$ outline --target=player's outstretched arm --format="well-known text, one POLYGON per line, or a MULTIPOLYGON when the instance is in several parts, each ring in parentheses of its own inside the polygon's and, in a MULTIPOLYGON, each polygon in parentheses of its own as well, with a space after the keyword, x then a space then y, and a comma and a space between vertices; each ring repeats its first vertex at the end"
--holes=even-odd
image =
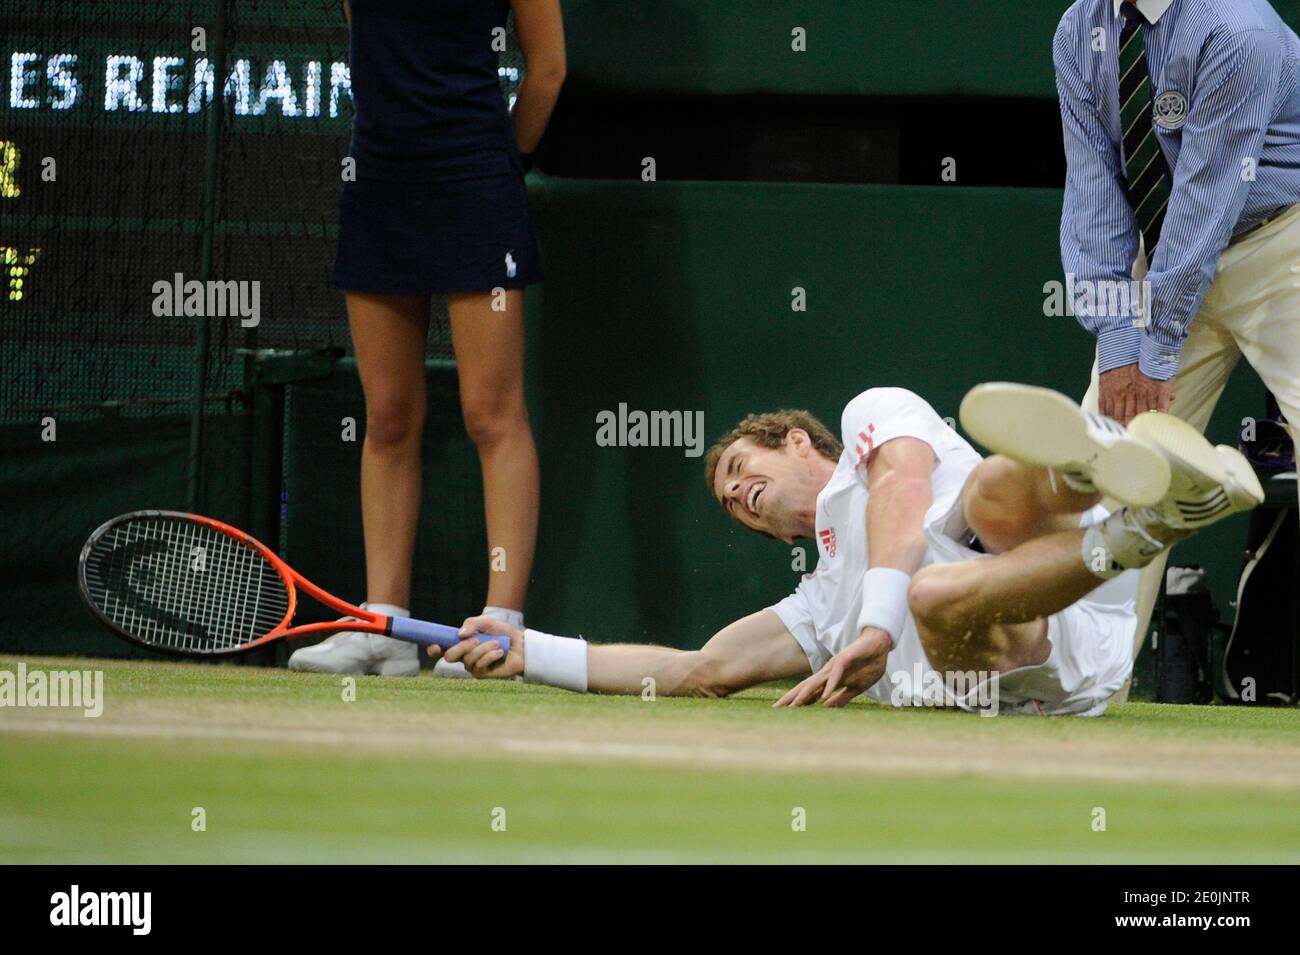
POLYGON ((774 612, 767 609, 736 621, 714 635, 701 650, 687 651, 652 645, 605 645, 533 631, 519 631, 491 617, 468 618, 461 628, 463 642, 442 654, 448 662, 463 662, 476 678, 511 678, 522 674, 527 680, 581 691, 639 695, 652 686, 656 695, 719 697, 771 680, 807 675, 811 671, 804 651, 774 612), (473 635, 476 631, 511 636, 511 650, 505 655, 494 642, 480 643, 473 635))

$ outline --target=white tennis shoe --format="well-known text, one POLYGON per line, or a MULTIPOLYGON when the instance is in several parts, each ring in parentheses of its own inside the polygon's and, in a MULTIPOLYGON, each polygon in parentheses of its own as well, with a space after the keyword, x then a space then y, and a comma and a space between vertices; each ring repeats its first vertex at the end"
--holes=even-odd
POLYGON ((1170 488, 1171 470, 1164 454, 1140 440, 1113 419, 1085 412, 1073 400, 1051 389, 1020 384, 995 382, 978 385, 967 393, 960 407, 960 420, 967 433, 986 448, 1023 463, 1056 470, 1068 486, 1083 493, 1099 492, 1122 503, 1140 507, 1157 504, 1170 488))
POLYGON ((324 673, 390 676, 416 676, 420 670, 419 647, 415 644, 380 635, 354 631, 345 631, 334 634, 317 644, 297 650, 288 659, 289 670, 324 673))
POLYGON ((1148 533, 1167 543, 1173 543, 1233 514, 1252 509, 1264 501, 1265 494, 1253 468, 1241 452, 1226 445, 1213 446, 1194 427, 1171 415, 1157 412, 1146 412, 1134 418, 1128 429, 1132 436, 1162 453, 1170 467, 1171 478, 1167 494, 1153 505, 1137 509, 1134 515, 1148 533))

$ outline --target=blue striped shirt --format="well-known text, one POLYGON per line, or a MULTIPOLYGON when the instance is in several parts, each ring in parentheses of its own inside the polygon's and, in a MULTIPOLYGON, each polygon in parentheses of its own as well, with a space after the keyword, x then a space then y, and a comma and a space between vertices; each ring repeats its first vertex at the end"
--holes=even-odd
MULTIPOLYGON (((1172 175, 1172 191, 1148 276, 1150 301, 1144 317, 1126 305, 1078 318, 1098 339, 1099 368, 1104 371, 1136 362, 1147 376, 1164 381, 1176 376, 1182 343, 1216 273, 1218 258, 1231 239, 1285 207, 1300 202, 1300 41, 1264 0, 1142 0, 1137 7, 1152 25, 1146 28, 1146 49, 1154 102, 1165 93, 1175 106, 1185 104, 1184 123, 1177 129, 1178 115, 1154 128, 1172 175)), ((1119 98, 1118 53, 1122 20, 1118 0, 1078 0, 1066 11, 1054 39, 1054 58, 1068 168, 1060 237, 1064 269, 1078 283, 1128 283, 1140 243, 1134 215, 1126 199, 1119 98)))

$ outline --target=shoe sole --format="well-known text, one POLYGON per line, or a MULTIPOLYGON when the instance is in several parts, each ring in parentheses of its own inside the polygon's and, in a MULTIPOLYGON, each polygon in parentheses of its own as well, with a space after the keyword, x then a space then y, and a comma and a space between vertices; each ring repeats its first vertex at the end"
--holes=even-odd
POLYGON ((389 677, 413 677, 419 674, 420 667, 418 659, 413 663, 409 661, 386 661, 373 668, 369 671, 370 675, 389 677))
POLYGON ((295 662, 291 656, 288 666, 289 670, 297 672, 327 673, 353 675, 365 675, 366 671, 362 668, 350 669, 339 669, 302 661, 295 662))
POLYGON ((410 676, 416 676, 419 672, 419 664, 417 660, 413 667, 409 661, 400 664, 395 661, 387 661, 374 667, 366 668, 341 669, 309 663, 294 663, 291 658, 288 669, 297 672, 326 673, 344 675, 410 676))
POLYGON ((1215 518, 1253 508, 1264 501, 1265 494, 1257 476, 1247 460, 1238 450, 1225 446, 1214 446, 1192 426, 1172 415, 1158 412, 1146 412, 1134 418, 1129 427, 1134 437, 1160 450, 1179 473, 1190 478, 1201 488, 1215 486, 1222 487, 1232 508, 1215 518))
POLYGON ((1049 389, 1012 383, 988 383, 974 387, 964 398, 959 413, 962 426, 975 440, 991 450, 1026 464, 1048 468, 1085 471, 1100 493, 1129 506, 1149 506, 1164 498, 1172 475, 1163 454, 1130 435, 1120 435, 1108 446, 1091 436, 1088 415, 1068 397, 1049 389))

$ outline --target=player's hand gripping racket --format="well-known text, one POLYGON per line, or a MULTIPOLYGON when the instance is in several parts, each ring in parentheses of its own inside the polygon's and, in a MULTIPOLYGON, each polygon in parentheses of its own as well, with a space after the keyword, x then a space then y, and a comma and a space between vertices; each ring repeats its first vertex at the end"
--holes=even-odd
MULTIPOLYGON (((81 551, 78 571, 80 592, 92 612, 116 634, 146 647, 182 655, 206 657, 230 655, 280 639, 291 639, 311 634, 352 631, 380 634, 423 645, 435 644, 445 649, 459 643, 457 628, 413 619, 387 617, 347 603, 309 582, 259 541, 230 525, 198 515, 164 511, 140 511, 116 517, 95 530, 81 551), (299 590, 339 613, 355 619, 292 626, 299 590)), ((493 640, 509 651, 509 636, 478 634, 480 641, 493 640)))

